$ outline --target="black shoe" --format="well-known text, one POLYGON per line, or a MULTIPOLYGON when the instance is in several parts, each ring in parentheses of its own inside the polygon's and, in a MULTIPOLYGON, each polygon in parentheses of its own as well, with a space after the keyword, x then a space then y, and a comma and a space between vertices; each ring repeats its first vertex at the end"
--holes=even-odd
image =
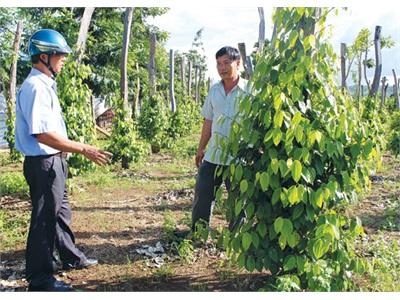
POLYGON ((62 281, 61 281, 55 280, 57 281, 48 282, 38 286, 32 285, 30 284, 28 288, 28 291, 46 291, 63 292, 67 292, 74 291, 74 290, 71 285, 68 284, 62 281))
POLYGON ((86 259, 86 260, 82 262, 68 263, 64 264, 63 267, 64 270, 76 269, 80 269, 89 268, 98 264, 98 260, 94 259, 86 259))

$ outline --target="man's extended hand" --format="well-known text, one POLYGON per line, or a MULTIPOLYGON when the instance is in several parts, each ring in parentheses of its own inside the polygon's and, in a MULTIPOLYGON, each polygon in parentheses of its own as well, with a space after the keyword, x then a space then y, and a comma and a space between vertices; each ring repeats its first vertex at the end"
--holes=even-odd
POLYGON ((204 155, 204 150, 200 149, 197 152, 195 159, 195 162, 198 169, 203 159, 205 154, 204 155))
POLYGON ((85 145, 85 146, 82 151, 82 154, 87 158, 95 163, 99 165, 104 165, 111 162, 110 161, 111 157, 112 157, 112 153, 102 150, 90 145, 85 145))

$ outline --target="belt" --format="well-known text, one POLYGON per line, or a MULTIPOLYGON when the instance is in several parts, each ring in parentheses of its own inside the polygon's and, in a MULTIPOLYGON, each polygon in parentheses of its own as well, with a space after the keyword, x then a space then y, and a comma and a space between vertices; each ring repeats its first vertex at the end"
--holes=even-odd
POLYGON ((49 158, 53 156, 55 156, 66 159, 68 154, 67 152, 58 152, 58 153, 46 155, 32 156, 26 156, 26 158, 29 158, 33 159, 34 158, 38 159, 49 158))

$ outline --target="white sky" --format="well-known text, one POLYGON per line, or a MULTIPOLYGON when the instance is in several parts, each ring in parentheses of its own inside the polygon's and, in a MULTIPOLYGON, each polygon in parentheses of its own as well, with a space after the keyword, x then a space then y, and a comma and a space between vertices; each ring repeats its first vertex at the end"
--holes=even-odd
MULTIPOLYGON (((237 46, 238 42, 245 42, 247 53, 251 52, 253 45, 258 39, 258 31, 259 19, 257 7, 197 7, 193 8, 187 7, 174 7, 166 14, 154 19, 152 23, 169 32, 170 38, 166 45, 168 49, 186 51, 190 49, 195 34, 200 28, 204 27, 202 40, 208 60, 209 76, 215 79, 219 78, 215 68, 215 60, 214 55, 218 49, 225 45, 237 46)), ((383 36, 390 35, 396 42, 395 48, 382 50, 383 64, 383 75, 391 78, 393 68, 397 69, 397 74, 400 75, 400 10, 393 4, 391 5, 379 5, 375 7, 361 6, 351 7, 346 11, 341 9, 338 16, 332 15, 328 21, 332 25, 332 44, 335 50, 339 52, 341 42, 351 44, 360 30, 366 26, 373 34, 376 25, 381 25, 383 36)), ((272 7, 263 7, 266 20, 266 37, 270 38, 273 26, 271 18, 272 7)), ((374 55, 373 48, 370 55, 374 55)))
MULTIPOLYGON (((268 0, 248 0, 244 1, 224 0, 123 0, 108 1, 104 0, 36 0, 0 0, 0 6, 23 6, 27 7, 38 6, 72 6, 76 7, 85 6, 105 7, 148 6, 171 7, 170 11, 165 15, 155 18, 151 22, 170 33, 170 38, 166 45, 167 49, 186 51, 190 49, 196 31, 203 27, 203 42, 208 64, 209 76, 215 79, 219 78, 215 68, 215 52, 225 45, 231 45, 237 47, 238 42, 246 42, 247 53, 251 53, 254 44, 258 39, 258 29, 259 19, 257 7, 263 5, 266 21, 266 37, 270 38, 272 30, 271 12, 273 6, 313 6, 340 7, 349 6, 348 11, 339 11, 339 16, 331 16, 330 21, 333 25, 332 45, 338 53, 341 41, 351 45, 360 30, 365 27, 373 33, 376 25, 382 25, 382 33, 385 37, 389 35, 396 41, 395 48, 382 50, 383 66, 383 75, 392 78, 392 67, 400 77, 400 10, 393 0, 368 1, 364 0, 268 0), (270 7, 264 7, 267 2, 270 7)), ((374 56, 373 48, 370 55, 374 56)), ((373 76, 371 69, 369 76, 373 76)))

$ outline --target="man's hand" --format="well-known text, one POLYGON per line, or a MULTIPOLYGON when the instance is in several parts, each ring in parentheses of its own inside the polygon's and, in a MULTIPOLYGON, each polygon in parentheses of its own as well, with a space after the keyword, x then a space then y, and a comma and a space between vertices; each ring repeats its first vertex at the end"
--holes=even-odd
POLYGON ((82 151, 82 154, 87 158, 95 163, 99 165, 104 165, 111 162, 110 161, 111 157, 112 157, 112 153, 102 150, 90 145, 85 145, 82 151))
POLYGON ((203 149, 199 149, 197 152, 195 159, 195 162, 198 169, 200 165, 203 160, 205 153, 204 155, 204 151, 203 149))

